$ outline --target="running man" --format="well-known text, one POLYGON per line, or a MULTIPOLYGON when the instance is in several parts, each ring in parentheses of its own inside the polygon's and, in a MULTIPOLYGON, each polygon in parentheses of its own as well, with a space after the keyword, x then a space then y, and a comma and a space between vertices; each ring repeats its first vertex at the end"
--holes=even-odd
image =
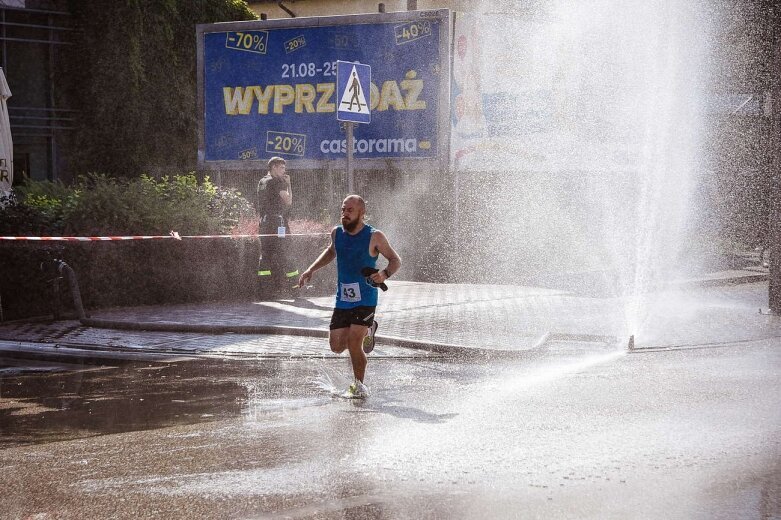
POLYGON ((327 265, 336 257, 338 275, 336 301, 330 325, 329 342, 332 351, 339 354, 348 349, 351 360, 355 381, 347 391, 348 397, 363 398, 368 397, 369 392, 364 382, 367 360, 366 354, 374 349, 374 338, 378 325, 375 319, 375 311, 378 299, 378 290, 376 286, 384 282, 401 267, 401 259, 391 246, 383 233, 364 223, 365 211, 365 202, 360 196, 350 195, 343 202, 341 209, 341 225, 334 228, 331 233, 331 243, 299 278, 299 288, 310 281, 314 272, 327 265), (370 276, 373 285, 360 273, 365 267, 374 268, 380 253, 389 262, 386 268, 370 276))

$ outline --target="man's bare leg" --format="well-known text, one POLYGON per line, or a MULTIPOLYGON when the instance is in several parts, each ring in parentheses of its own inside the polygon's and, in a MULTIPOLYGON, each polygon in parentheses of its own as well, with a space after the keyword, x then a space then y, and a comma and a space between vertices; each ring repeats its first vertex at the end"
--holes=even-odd
POLYGON ((363 338, 367 335, 368 327, 354 324, 349 327, 348 342, 348 348, 352 363, 354 375, 357 380, 363 383, 367 364, 367 359, 366 355, 363 351, 363 338))
POLYGON ((354 324, 347 328, 342 328, 331 330, 329 334, 329 342, 331 350, 336 353, 342 353, 345 349, 349 351, 350 356, 355 379, 361 382, 364 381, 367 359, 363 349, 363 339, 366 335, 368 331, 368 327, 354 324))
POLYGON ((349 327, 343 327, 345 328, 333 329, 329 331, 329 341, 330 349, 335 353, 339 354, 343 352, 347 349, 348 344, 347 339, 349 332, 349 327))

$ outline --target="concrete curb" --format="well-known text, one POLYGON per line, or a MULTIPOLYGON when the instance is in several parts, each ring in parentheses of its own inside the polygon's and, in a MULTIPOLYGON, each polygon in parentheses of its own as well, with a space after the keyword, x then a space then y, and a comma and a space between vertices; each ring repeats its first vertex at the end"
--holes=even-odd
MULTIPOLYGON (((118 320, 104 320, 87 318, 80 320, 83 325, 98 328, 117 330, 129 330, 157 332, 187 332, 211 334, 271 334, 319 338, 328 339, 328 330, 274 325, 228 325, 145 322, 133 322, 118 320)), ((446 355, 452 355, 460 357, 471 356, 481 357, 498 353, 514 353, 518 351, 510 351, 451 344, 389 336, 377 335, 375 340, 379 343, 416 350, 421 350, 446 355)))
POLYGON ((297 336, 328 338, 328 332, 324 330, 301 327, 292 327, 276 325, 243 325, 195 324, 176 322, 135 322, 120 320, 109 320, 86 318, 79 321, 84 325, 89 327, 106 329, 163 332, 189 332, 209 334, 224 334, 228 333, 243 334, 279 334, 297 336))
MULTIPOLYGON (((170 360, 174 358, 183 359, 194 359, 210 354, 210 352, 188 352, 174 351, 168 352, 153 348, 135 349, 88 344, 20 342, 0 340, 0 352, 8 357, 62 361, 79 357, 94 359, 99 362, 170 360)), ((611 336, 573 334, 545 332, 528 347, 512 350, 418 340, 395 336, 376 335, 376 340, 378 344, 432 353, 460 359, 500 357, 505 358, 516 358, 527 357, 551 341, 576 341, 615 344, 617 339, 611 336)), ((157 332, 189 332, 207 334, 255 334, 296 336, 327 339, 328 330, 299 327, 262 325, 258 326, 144 322, 135 322, 115 320, 85 319, 80 322, 86 326, 114 330, 127 330, 157 332)))
MULTIPOLYGON (((377 343, 415 350, 420 350, 459 358, 474 357, 482 358, 491 356, 514 357, 528 356, 530 351, 535 351, 551 341, 575 341, 611 344, 618 344, 619 339, 615 336, 547 332, 542 335, 528 348, 513 350, 480 347, 411 339, 395 336, 376 335, 377 343)), ((263 325, 256 326, 242 325, 220 325, 179 323, 135 322, 116 320, 82 319, 82 324, 97 328, 128 330, 176 332, 188 332, 212 334, 272 334, 321 338, 328 338, 328 330, 298 327, 263 325)))
POLYGON ((738 276, 720 279, 718 278, 707 278, 690 280, 676 281, 670 283, 670 285, 680 287, 711 287, 733 285, 737 285, 760 282, 768 281, 770 275, 763 273, 758 273, 758 274, 738 276))
POLYGON ((157 352, 130 350, 126 348, 110 347, 103 347, 92 345, 65 345, 53 343, 16 342, 0 340, 0 355, 6 358, 54 362, 73 363, 75 359, 86 364, 109 365, 118 365, 134 362, 164 362, 187 361, 197 359, 197 356, 188 355, 178 352, 165 353, 157 352))

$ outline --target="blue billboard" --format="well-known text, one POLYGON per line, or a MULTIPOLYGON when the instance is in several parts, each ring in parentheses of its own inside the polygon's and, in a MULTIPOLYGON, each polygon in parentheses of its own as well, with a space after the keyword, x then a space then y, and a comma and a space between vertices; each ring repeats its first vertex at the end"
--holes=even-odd
POLYGON ((355 129, 354 158, 359 159, 436 159, 447 155, 447 137, 440 134, 449 109, 448 25, 449 10, 389 14, 212 24, 198 26, 200 131, 199 162, 204 167, 247 168, 247 161, 262 161, 274 155, 312 165, 346 156, 346 135, 337 118, 337 61, 359 62, 371 66, 370 100, 371 122, 355 129))

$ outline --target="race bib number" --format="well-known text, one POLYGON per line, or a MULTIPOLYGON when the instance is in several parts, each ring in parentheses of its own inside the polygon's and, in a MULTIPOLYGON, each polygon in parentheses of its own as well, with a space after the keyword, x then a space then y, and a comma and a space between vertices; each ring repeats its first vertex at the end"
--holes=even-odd
POLYGON ((278 237, 285 237, 286 233, 286 228, 283 226, 279 226, 278 229, 277 233, 278 237))
POLYGON ((342 283, 340 290, 340 300, 346 302, 357 302, 361 300, 361 295, 359 283, 342 283))

